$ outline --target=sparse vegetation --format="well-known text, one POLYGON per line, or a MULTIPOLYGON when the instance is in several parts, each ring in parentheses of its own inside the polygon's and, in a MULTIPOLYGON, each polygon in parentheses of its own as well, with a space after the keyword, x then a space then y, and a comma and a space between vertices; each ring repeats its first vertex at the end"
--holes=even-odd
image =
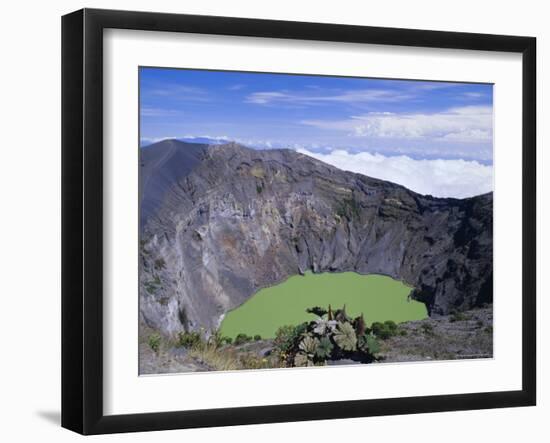
POLYGON ((238 346, 248 342, 252 341, 252 337, 248 335, 243 333, 239 333, 235 338, 234 343, 234 345, 238 346))
POLYGON ((451 322, 464 321, 468 320, 468 317, 462 312, 453 312, 451 315, 450 320, 451 322))
POLYGON ((249 352, 241 353, 234 347, 251 341, 252 337, 240 333, 234 343, 235 346, 230 346, 233 341, 231 337, 223 337, 219 331, 214 331, 206 341, 200 332, 194 331, 191 332, 183 332, 179 334, 178 344, 187 348, 189 357, 206 366, 214 370, 260 369, 265 368, 272 367, 269 359, 259 357, 253 353, 249 352))
POLYGON ((165 268, 166 264, 165 260, 161 257, 161 258, 156 259, 154 263, 154 268, 157 270, 161 270, 165 268))
POLYGON ((161 340, 161 336, 157 333, 154 333, 149 336, 148 343, 151 349, 156 353, 158 353, 160 349, 161 340))
POLYGON ((232 370, 243 369, 239 362, 239 360, 234 351, 228 350, 220 350, 217 346, 204 343, 197 345, 189 350, 189 356, 196 359, 200 362, 215 370, 232 370))
POLYGON ((422 323, 421 328, 424 334, 433 334, 433 326, 429 323, 422 323))
POLYGON ((385 340, 398 334, 398 328, 396 323, 392 320, 388 320, 384 322, 374 322, 371 326, 372 331, 374 335, 380 339, 385 340))
POLYGON ((381 342, 380 360, 394 362, 403 361, 446 360, 472 358, 486 358, 492 356, 493 343, 492 336, 492 307, 481 309, 477 308, 462 313, 458 320, 453 315, 437 317, 432 319, 419 322, 412 322, 399 325, 399 330, 406 331, 406 336, 397 335, 381 342), (465 321, 460 319, 465 317, 465 321))
POLYGON ((354 197, 349 198, 344 198, 340 206, 336 210, 336 214, 341 218, 346 218, 349 220, 360 215, 360 211, 361 209, 359 204, 354 197))
POLYGON ((145 290, 151 295, 156 293, 161 286, 161 281, 159 276, 155 275, 154 279, 152 280, 147 281, 143 283, 145 290))
POLYGON ((240 364, 242 368, 247 369, 264 369, 273 367, 270 359, 263 357, 258 356, 252 353, 247 353, 239 355, 238 359, 240 364))
POLYGON ((158 290, 158 286, 153 282, 149 281, 144 283, 145 290, 150 294, 154 294, 158 290))
POLYGON ((417 322, 399 324, 389 321, 374 323, 368 328, 363 316, 350 317, 344 308, 334 310, 317 306, 307 309, 309 313, 319 314, 315 319, 292 326, 285 326, 278 329, 275 339, 262 339, 258 334, 251 336, 244 333, 238 334, 238 341, 216 330, 208 334, 206 330, 181 332, 175 340, 171 340, 152 330, 142 337, 141 343, 153 352, 152 364, 159 365, 161 361, 168 367, 176 368, 178 364, 202 370, 231 370, 291 367, 323 366, 339 360, 363 363, 390 361, 444 360, 468 358, 484 358, 492 356, 492 329, 490 312, 479 310, 466 312, 465 317, 472 321, 461 324, 451 321, 451 316, 417 322))
POLYGON ((200 343, 202 339, 200 333, 195 331, 190 332, 180 332, 178 335, 178 345, 187 348, 192 348, 196 346, 200 343))

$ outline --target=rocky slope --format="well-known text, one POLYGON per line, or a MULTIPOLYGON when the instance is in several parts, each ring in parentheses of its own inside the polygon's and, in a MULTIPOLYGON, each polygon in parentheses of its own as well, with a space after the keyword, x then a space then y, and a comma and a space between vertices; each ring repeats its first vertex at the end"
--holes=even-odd
POLYGON ((436 198, 417 194, 399 185, 344 171, 291 150, 254 150, 235 144, 208 146, 168 140, 141 149, 140 319, 146 325, 171 336, 182 329, 215 328, 225 312, 241 304, 259 289, 282 281, 291 275, 306 272, 349 271, 384 274, 404 281, 414 287, 412 297, 425 302, 431 314, 446 314, 455 310, 464 310, 492 301, 492 193, 462 200, 436 198))

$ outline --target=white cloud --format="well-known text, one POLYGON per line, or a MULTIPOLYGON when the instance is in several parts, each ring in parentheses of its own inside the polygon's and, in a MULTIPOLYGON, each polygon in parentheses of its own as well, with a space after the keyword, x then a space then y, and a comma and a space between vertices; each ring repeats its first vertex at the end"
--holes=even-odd
POLYGON ((206 102, 212 100, 208 90, 199 87, 177 84, 159 84, 158 87, 154 87, 143 92, 144 99, 148 99, 152 97, 157 98, 168 98, 174 100, 182 100, 200 102, 206 102))
POLYGON ((312 152, 306 149, 298 149, 298 151, 341 169, 354 172, 400 184, 415 192, 422 194, 428 194, 439 197, 465 198, 493 191, 493 170, 492 166, 483 165, 475 161, 437 159, 433 160, 416 160, 406 156, 386 156, 378 154, 362 153, 353 154, 343 150, 335 150, 327 154, 312 152))
POLYGON ((443 112, 429 114, 425 113, 370 113, 358 116, 353 116, 348 119, 328 121, 324 120, 305 120, 300 123, 322 129, 327 129, 347 131, 352 135, 359 137, 371 137, 405 139, 419 139, 424 138, 436 141, 473 142, 490 142, 492 138, 492 126, 493 118, 491 106, 467 106, 448 109, 443 112))
POLYGON ((180 116, 184 113, 178 110, 161 108, 149 107, 142 107, 139 114, 143 117, 161 117, 180 116))
POLYGON ((485 94, 477 92, 464 92, 463 95, 464 98, 475 99, 481 98, 485 97, 485 94))
POLYGON ((246 86, 245 84, 235 84, 230 86, 226 89, 233 91, 238 91, 247 87, 246 86))
POLYGON ((314 93, 317 91, 303 92, 273 91, 263 92, 256 92, 247 96, 245 101, 248 103, 261 104, 284 103, 289 104, 307 104, 339 102, 346 103, 388 102, 394 102, 409 99, 414 97, 410 94, 396 91, 386 90, 367 89, 363 90, 336 91, 332 93, 314 93))

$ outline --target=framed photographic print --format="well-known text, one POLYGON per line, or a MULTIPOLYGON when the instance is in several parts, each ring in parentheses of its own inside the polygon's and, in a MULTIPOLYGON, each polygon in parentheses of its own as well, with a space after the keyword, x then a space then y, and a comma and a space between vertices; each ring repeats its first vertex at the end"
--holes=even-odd
POLYGON ((536 292, 535 38, 250 19, 84 9, 62 17, 62 157, 63 163, 62 426, 84 434, 92 434, 535 405, 536 397, 536 292))

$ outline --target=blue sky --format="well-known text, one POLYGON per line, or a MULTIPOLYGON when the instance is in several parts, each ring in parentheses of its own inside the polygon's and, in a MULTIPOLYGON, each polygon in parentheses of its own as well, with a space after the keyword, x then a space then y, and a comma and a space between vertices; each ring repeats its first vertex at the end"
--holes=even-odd
MULTIPOLYGON (((359 160, 368 161, 370 174, 374 163, 380 159, 395 158, 414 160, 446 160, 491 167, 493 160, 493 85, 458 83, 254 73, 158 68, 140 68, 140 137, 142 145, 167 138, 205 137, 223 140, 234 140, 251 147, 262 148, 286 147, 296 149, 341 167, 342 157, 332 155, 346 153, 349 164, 359 160)), ((488 170, 484 170, 485 189, 488 185, 488 170)), ((480 184, 473 183, 471 194, 480 184)), ((466 179, 463 172, 458 181, 466 179)), ((436 168, 436 163, 430 163, 432 169, 436 168)))

